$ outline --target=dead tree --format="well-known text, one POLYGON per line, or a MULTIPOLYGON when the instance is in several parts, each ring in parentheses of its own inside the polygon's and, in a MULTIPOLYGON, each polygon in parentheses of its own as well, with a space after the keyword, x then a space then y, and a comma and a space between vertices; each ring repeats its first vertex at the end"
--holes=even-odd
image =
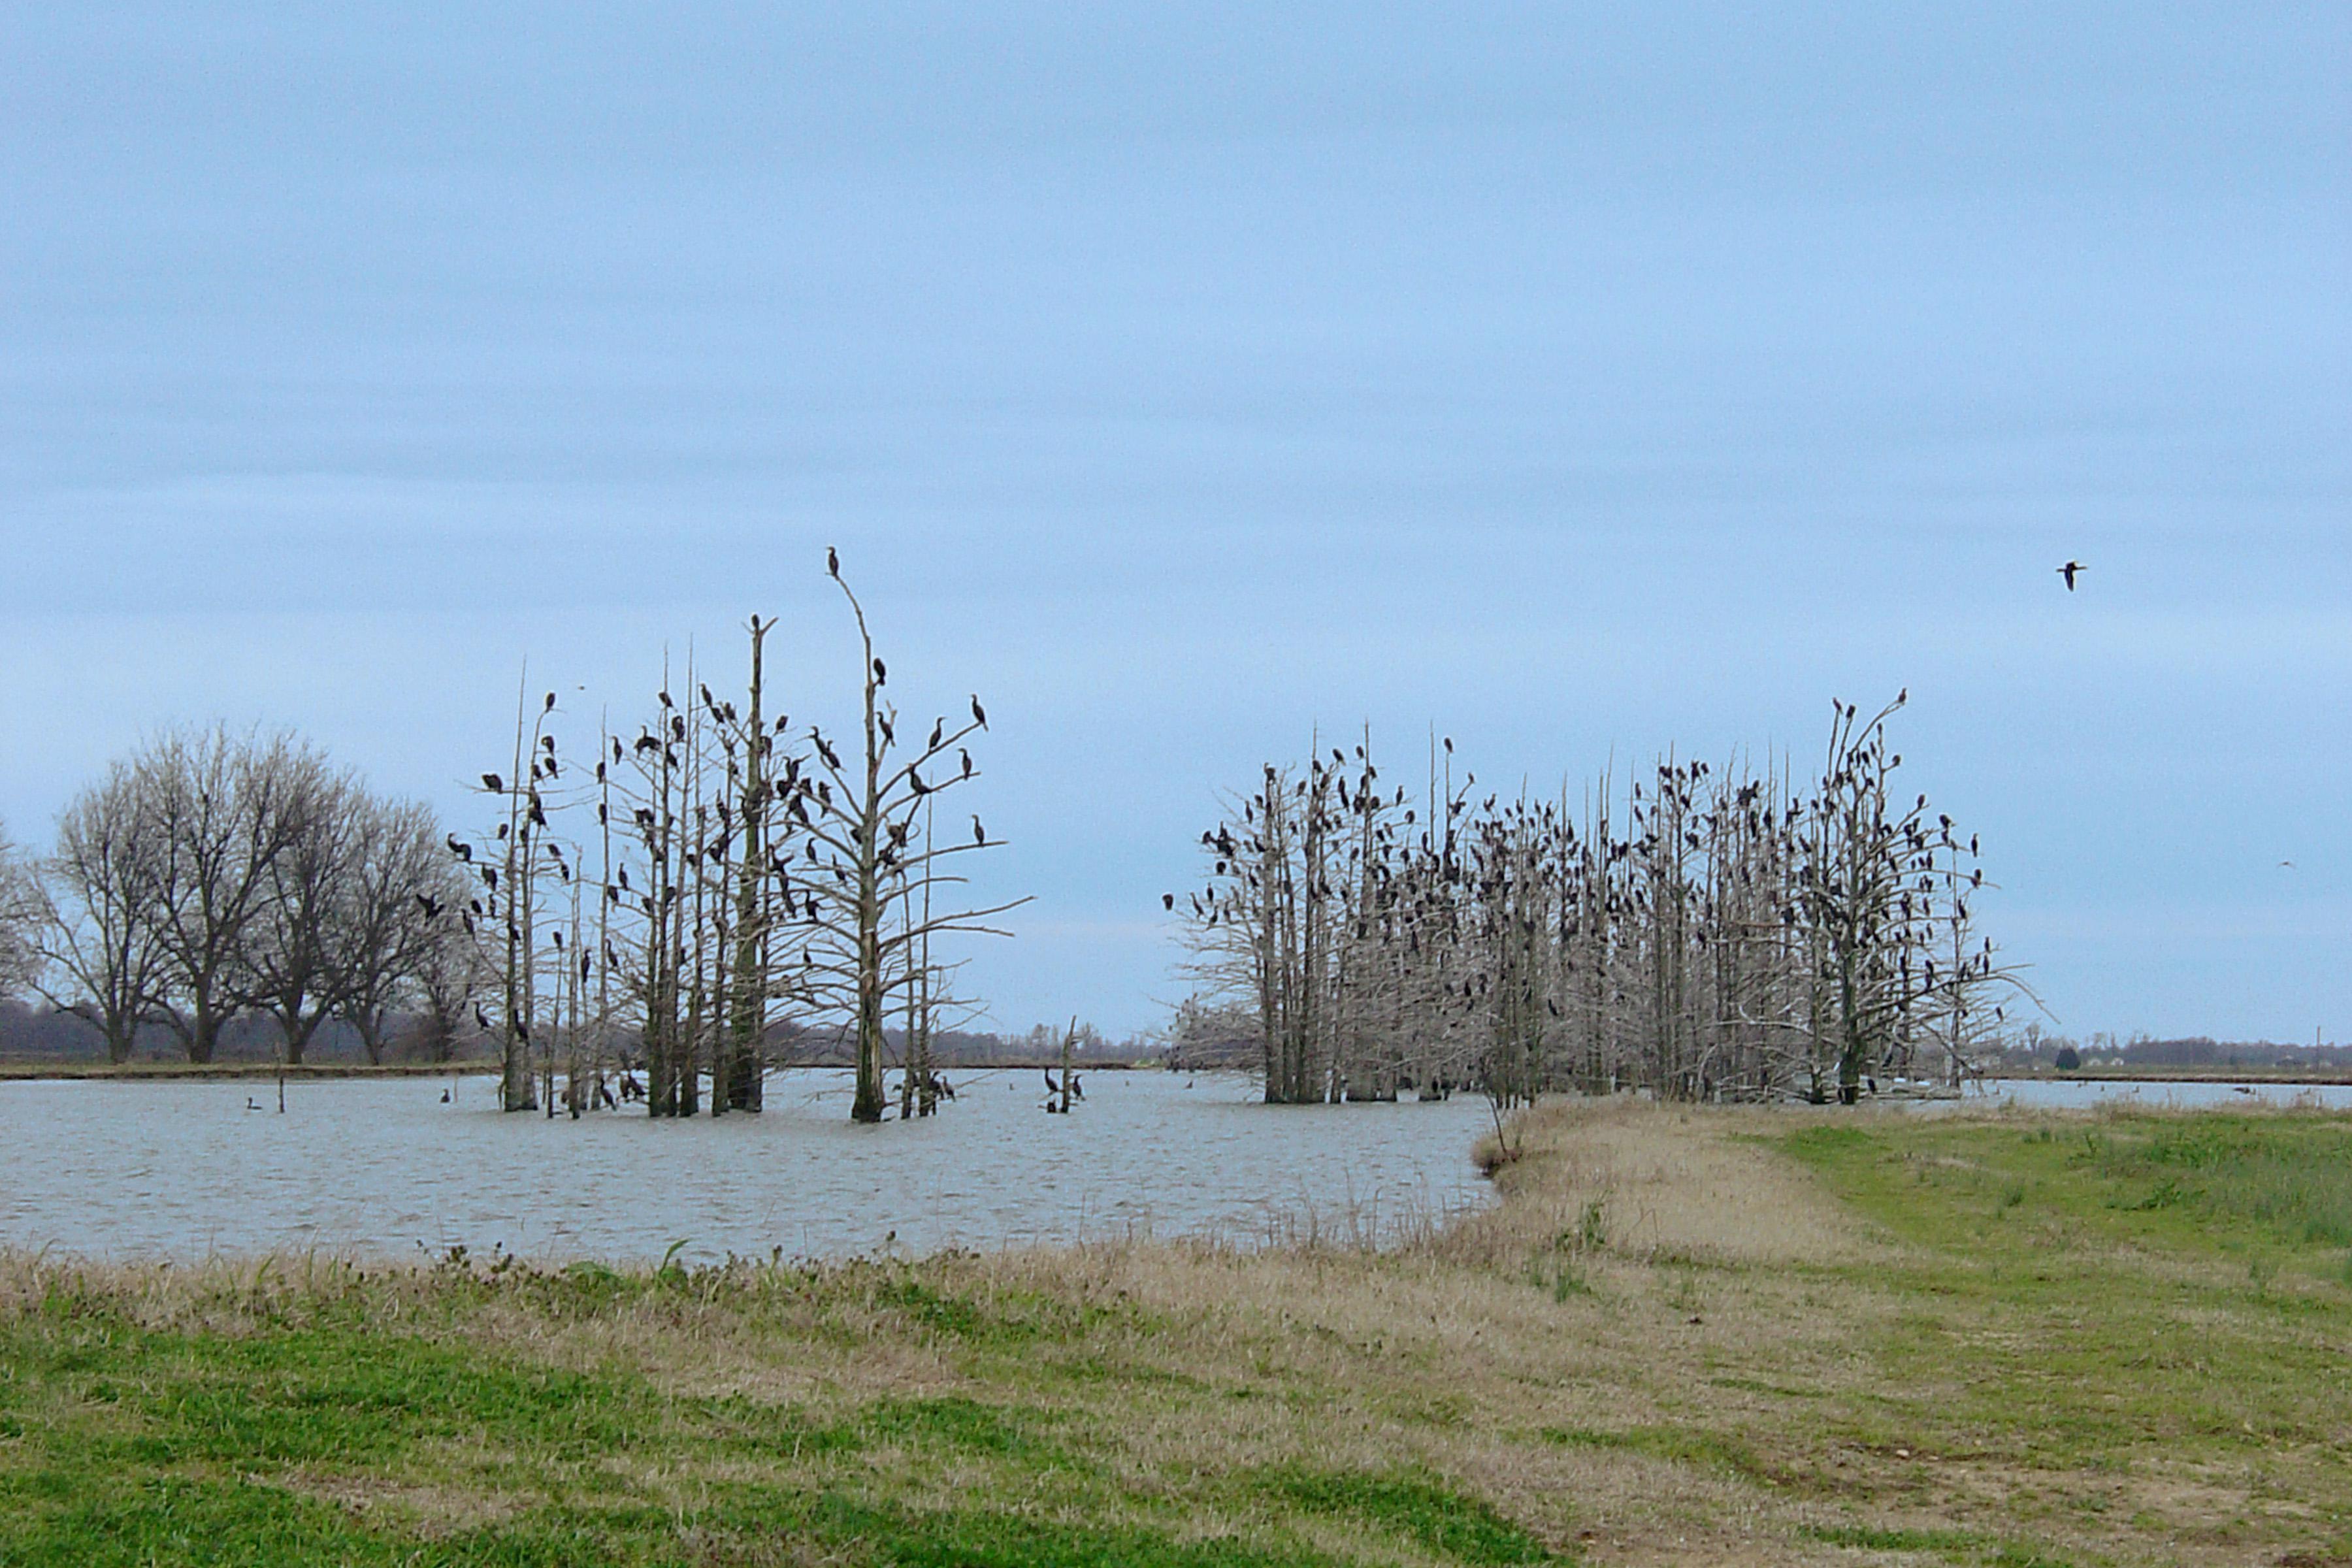
POLYGON ((970 841, 914 843, 917 816, 929 811, 930 800, 979 776, 965 744, 986 722, 976 696, 969 721, 936 720, 925 740, 898 742, 899 711, 886 697, 887 666, 877 655, 862 605, 836 568, 828 568, 854 612, 861 659, 861 745, 847 758, 814 726, 809 731, 815 766, 793 787, 815 886, 803 885, 803 973, 814 1004, 844 1018, 856 1052, 853 1121, 877 1123, 884 1117, 886 1027, 894 997, 902 997, 929 967, 920 960, 933 936, 949 933, 1010 934, 988 922, 1028 900, 913 914, 937 889, 961 887, 956 858, 996 846, 975 814, 970 841))

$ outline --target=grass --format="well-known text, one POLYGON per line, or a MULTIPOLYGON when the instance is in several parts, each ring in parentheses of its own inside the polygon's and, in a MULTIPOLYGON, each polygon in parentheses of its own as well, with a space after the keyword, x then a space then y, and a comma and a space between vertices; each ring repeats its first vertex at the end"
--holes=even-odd
POLYGON ((338 1563, 370 1564, 1507 1564, 1572 1561, 2000 1564, 2352 1562, 2352 1121, 2298 1112, 1946 1115, 1681 1110, 1622 1103, 1547 1109, 1524 1121, 1498 1205, 1400 1253, 1143 1245, 826 1266, 544 1269, 498 1258, 375 1271, 322 1258, 152 1269, 0 1258, 0 1565, 338 1563))

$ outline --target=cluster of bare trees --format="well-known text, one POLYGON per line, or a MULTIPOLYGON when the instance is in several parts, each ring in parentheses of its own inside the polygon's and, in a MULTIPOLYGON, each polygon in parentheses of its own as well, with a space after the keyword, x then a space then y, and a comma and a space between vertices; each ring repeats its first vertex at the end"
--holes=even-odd
POLYGON ((1760 772, 1664 760, 1620 797, 1605 776, 1576 801, 1475 799, 1475 775, 1455 785, 1449 739, 1419 795, 1383 784, 1366 743, 1265 775, 1200 842, 1210 872, 1184 910, 1199 994, 1185 1015, 1193 1029, 1237 1017, 1261 1045, 1268 1100, 1285 1102, 1441 1093, 1469 1084, 1507 1107, 1552 1089, 1638 1087, 1667 1099, 1854 1098, 1874 1077, 1929 1072, 1957 1082, 1990 1054, 2005 994, 2024 986, 1974 926, 1972 902, 1985 884, 1975 837, 1896 788, 1886 725, 1901 697, 1870 719, 1839 703, 1822 775, 1797 787, 1787 765, 1760 772))
POLYGON ((583 745, 558 735, 566 716, 554 692, 520 698, 512 757, 479 780, 492 816, 472 838, 446 841, 468 883, 457 912, 491 979, 483 1020, 501 1042, 505 1108, 580 1113, 615 1100, 608 1075, 656 1116, 687 1116, 709 1111, 756 1110, 784 1031, 803 1039, 827 1027, 856 1041, 855 1121, 880 1121, 887 1112, 887 1031, 899 1033, 899 1116, 931 1115, 939 1100, 930 1040, 969 1008, 934 939, 982 931, 1013 904, 968 908, 958 858, 994 845, 978 816, 945 805, 979 773, 968 747, 987 719, 976 696, 967 717, 919 719, 898 710, 860 605, 828 552, 828 569, 856 619, 861 702, 854 728, 834 735, 778 712, 764 668, 769 620, 750 620, 746 686, 722 698, 695 665, 669 672, 640 721, 616 730, 605 716, 583 745))
POLYGON ((437 826, 424 805, 380 797, 311 746, 288 734, 256 736, 217 727, 169 731, 111 765, 60 814, 53 852, 0 874, 5 956, 23 982, 100 1029, 112 1061, 126 1060, 142 1026, 163 1024, 194 1063, 211 1062, 230 1020, 256 1013, 276 1019, 287 1061, 299 1064, 323 1024, 338 1018, 355 1029, 372 1060, 383 1059, 387 1019, 436 974, 471 975, 454 922, 439 914, 455 884, 439 851, 437 826))

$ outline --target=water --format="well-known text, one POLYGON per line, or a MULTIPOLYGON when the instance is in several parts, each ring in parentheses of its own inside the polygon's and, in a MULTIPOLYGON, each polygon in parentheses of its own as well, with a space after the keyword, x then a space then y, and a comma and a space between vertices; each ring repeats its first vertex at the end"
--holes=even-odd
POLYGON ((1993 1079, 1971 1087, 1962 1103, 1974 1104, 1985 1100, 2006 1100, 2022 1106, 2084 1110, 2101 1105, 2137 1104, 2154 1109, 2315 1103, 2328 1110, 2352 1110, 2352 1085, 2337 1084, 2314 1086, 2265 1083, 2249 1079, 2241 1083, 2147 1080, 2032 1079, 1993 1079))
POLYGON ((1044 1115, 1041 1077, 1029 1069, 976 1074, 936 1119, 871 1128, 848 1123, 849 1075, 811 1069, 772 1075, 763 1115, 653 1122, 637 1111, 567 1121, 497 1112, 494 1080, 437 1079, 319 1081, 289 1085, 283 1116, 267 1082, 0 1082, 0 1245, 121 1259, 323 1251, 371 1259, 504 1248, 535 1259, 657 1260, 680 1241, 683 1258, 840 1257, 1141 1236, 1204 1236, 1246 1245, 1309 1233, 1392 1237, 1403 1226, 1488 1201, 1467 1155, 1490 1112, 1475 1095, 1436 1104, 1265 1107, 1241 1076, 1101 1071, 1082 1077, 1087 1098, 1068 1117, 1044 1115))

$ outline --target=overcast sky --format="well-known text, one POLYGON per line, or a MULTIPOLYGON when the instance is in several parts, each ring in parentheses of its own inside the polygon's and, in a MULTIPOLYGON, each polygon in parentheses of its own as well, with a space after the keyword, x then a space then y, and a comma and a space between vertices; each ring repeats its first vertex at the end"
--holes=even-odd
POLYGON ((821 565, 831 542, 863 591, 906 708, 952 712, 977 689, 995 721, 973 803, 1005 837, 989 889, 1036 894, 1015 941, 977 952, 971 976, 1005 1027, 1079 1013, 1115 1031, 1151 1025, 1178 989, 1158 895, 1186 883, 1218 789, 1359 725, 1409 775, 1437 725, 1490 783, 1544 790, 1655 752, 1819 751, 1833 695, 1872 704, 1907 685, 1904 771, 1982 837, 2000 893, 1982 912, 2066 1029, 2345 1038, 2352 1018, 2352 5, 940 5, 11 7, 0 40, 1 819, 37 845, 74 788, 155 725, 188 718, 299 726, 377 782, 472 819, 463 784, 505 751, 520 661, 592 730, 597 702, 635 715, 668 647, 733 667, 747 613, 784 616, 773 669, 794 715, 838 710, 856 658, 821 565))

